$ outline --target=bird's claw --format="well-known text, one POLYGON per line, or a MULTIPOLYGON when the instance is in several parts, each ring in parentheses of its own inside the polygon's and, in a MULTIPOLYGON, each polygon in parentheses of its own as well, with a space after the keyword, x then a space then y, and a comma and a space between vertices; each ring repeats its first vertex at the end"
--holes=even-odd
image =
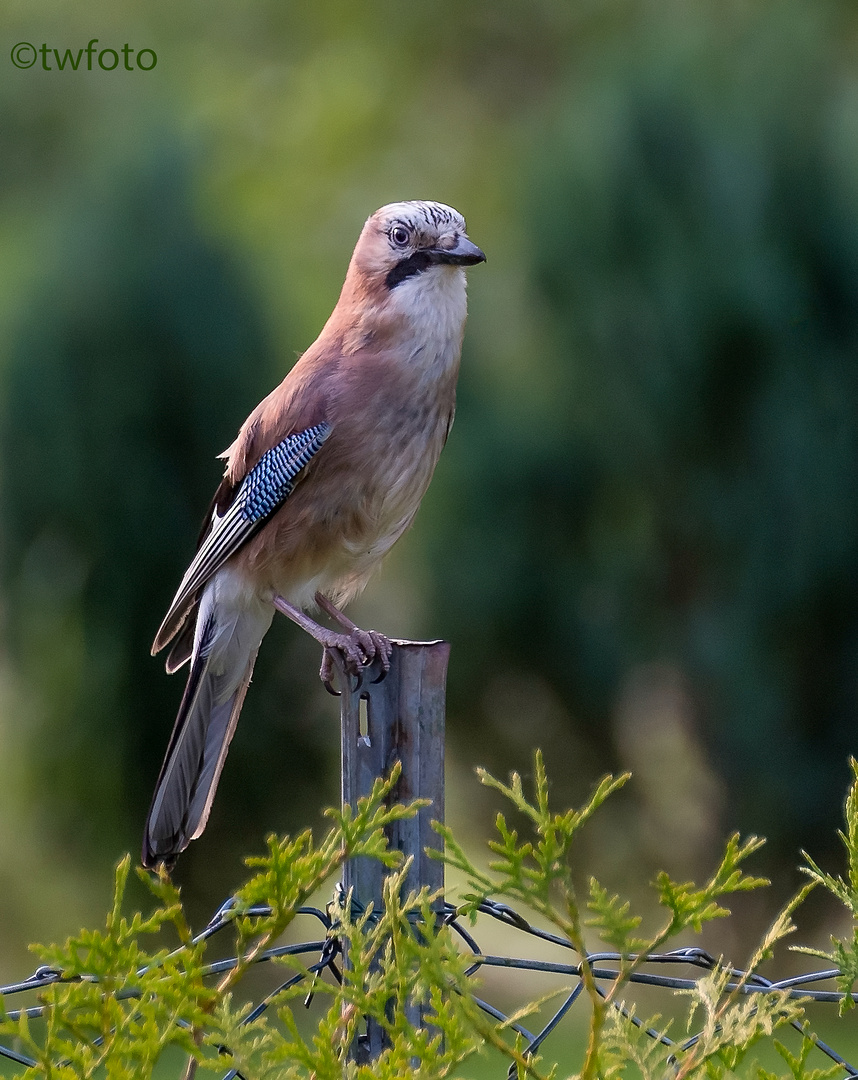
POLYGON ((323 655, 319 675, 321 680, 327 692, 333 696, 341 696, 341 691, 336 689, 333 684, 334 665, 327 648, 323 648, 323 655))
POLYGON ((350 693, 356 693, 361 687, 366 669, 378 658, 382 669, 380 676, 372 682, 379 683, 390 670, 392 645, 387 637, 373 630, 366 631, 358 628, 346 633, 332 633, 324 643, 322 662, 320 670, 320 679, 327 690, 337 697, 341 693, 333 688, 333 677, 337 666, 333 655, 334 649, 341 655, 344 674, 356 677, 357 681, 350 693))
POLYGON ((372 655, 365 649, 367 659, 364 667, 369 667, 376 658, 380 661, 381 671, 377 678, 371 681, 375 684, 380 683, 389 672, 391 664, 392 644, 390 639, 375 630, 359 631, 368 638, 372 645, 372 655))

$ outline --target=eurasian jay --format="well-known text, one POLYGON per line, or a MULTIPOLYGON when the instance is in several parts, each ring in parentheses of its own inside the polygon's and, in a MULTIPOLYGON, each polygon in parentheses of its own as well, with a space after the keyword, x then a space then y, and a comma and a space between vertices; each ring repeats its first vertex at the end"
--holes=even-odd
POLYGON ((142 856, 144 865, 169 864, 203 832, 261 641, 278 609, 323 645, 322 678, 331 678, 330 650, 339 650, 353 674, 378 656, 385 671, 389 667, 390 643, 382 634, 361 630, 339 610, 361 592, 387 552, 411 525, 452 425, 466 311, 465 268, 486 258, 467 236, 463 217, 451 207, 436 202, 414 201, 385 205, 367 220, 354 251, 338 303, 319 336, 282 381, 252 412, 224 457, 227 463, 197 550, 153 643, 153 655, 172 642, 165 667, 172 673, 190 659, 188 680, 146 822, 142 856), (340 631, 327 630, 305 612, 320 608, 340 626, 340 631))

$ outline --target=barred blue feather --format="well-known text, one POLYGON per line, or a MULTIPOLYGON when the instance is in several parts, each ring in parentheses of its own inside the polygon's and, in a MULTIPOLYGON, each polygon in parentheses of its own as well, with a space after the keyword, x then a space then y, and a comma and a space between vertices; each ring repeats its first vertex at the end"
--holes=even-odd
POLYGON ((177 623, 192 604, 198 592, 227 559, 237 551, 284 501, 293 490, 298 476, 320 449, 331 433, 332 427, 324 421, 300 432, 290 435, 265 453, 243 481, 236 497, 222 516, 214 515, 210 532, 206 536, 183 578, 159 632, 159 637, 164 634, 165 629, 177 623))
POLYGON ((243 482, 235 502, 242 516, 248 521, 256 522, 272 513, 292 492, 296 477, 318 451, 332 430, 327 423, 323 422, 300 433, 289 436, 276 446, 265 452, 243 482))

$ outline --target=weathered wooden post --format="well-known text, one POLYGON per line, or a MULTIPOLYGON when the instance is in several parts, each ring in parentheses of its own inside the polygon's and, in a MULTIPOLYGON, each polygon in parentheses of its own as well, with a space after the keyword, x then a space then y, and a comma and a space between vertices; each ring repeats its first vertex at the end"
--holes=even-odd
MULTIPOLYGON (((433 891, 444 889, 444 865, 426 855, 426 848, 442 849, 442 841, 429 825, 432 820, 444 821, 444 761, 446 676, 450 647, 446 641, 421 642, 394 641, 389 673, 379 681, 380 668, 377 663, 365 673, 362 684, 354 691, 340 671, 342 746, 342 802, 354 806, 358 798, 368 795, 376 778, 387 775, 395 762, 401 762, 401 776, 391 795, 391 801, 407 803, 421 797, 432 801, 414 817, 394 823, 387 832, 390 846, 413 858, 405 884, 405 892, 426 886, 433 891)), ((343 884, 365 908, 371 903, 377 912, 381 909, 384 868, 374 860, 362 856, 346 864, 343 884)), ((356 1049, 359 1060, 372 1061, 382 1050, 382 1031, 370 1021, 366 1037, 356 1049)), ((413 1023, 421 1024, 420 1007, 414 1007, 413 1023)))

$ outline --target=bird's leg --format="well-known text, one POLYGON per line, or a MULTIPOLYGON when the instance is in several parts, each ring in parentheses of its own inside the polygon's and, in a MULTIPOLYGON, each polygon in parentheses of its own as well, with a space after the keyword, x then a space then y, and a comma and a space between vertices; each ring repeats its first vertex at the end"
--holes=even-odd
MULTIPOLYGON (((389 638, 374 630, 362 630, 319 591, 315 593, 315 600, 319 607, 323 610, 352 636, 357 638, 367 657, 368 664, 377 656, 382 666, 383 673, 379 680, 390 671, 390 658, 392 651, 392 645, 389 638)), ((325 670, 331 664, 327 650, 323 657, 321 676, 325 682, 325 675, 329 677, 332 672, 325 670)))
POLYGON ((280 595, 275 594, 272 601, 275 608, 294 622, 322 645, 324 650, 337 649, 343 654, 347 671, 351 674, 359 674, 362 667, 374 658, 374 650, 371 655, 365 645, 357 636, 350 633, 340 633, 327 628, 318 623, 300 609, 293 605, 280 595))
POLYGON ((369 632, 361 630, 349 620, 324 598, 320 606, 331 614, 349 632, 339 633, 322 626, 284 598, 276 593, 272 600, 274 607, 309 634, 323 646, 324 652, 320 676, 325 685, 329 687, 333 673, 333 665, 328 651, 335 648, 343 655, 347 672, 360 676, 363 668, 371 663, 378 654, 385 672, 389 669, 391 646, 389 640, 374 631, 369 632))

